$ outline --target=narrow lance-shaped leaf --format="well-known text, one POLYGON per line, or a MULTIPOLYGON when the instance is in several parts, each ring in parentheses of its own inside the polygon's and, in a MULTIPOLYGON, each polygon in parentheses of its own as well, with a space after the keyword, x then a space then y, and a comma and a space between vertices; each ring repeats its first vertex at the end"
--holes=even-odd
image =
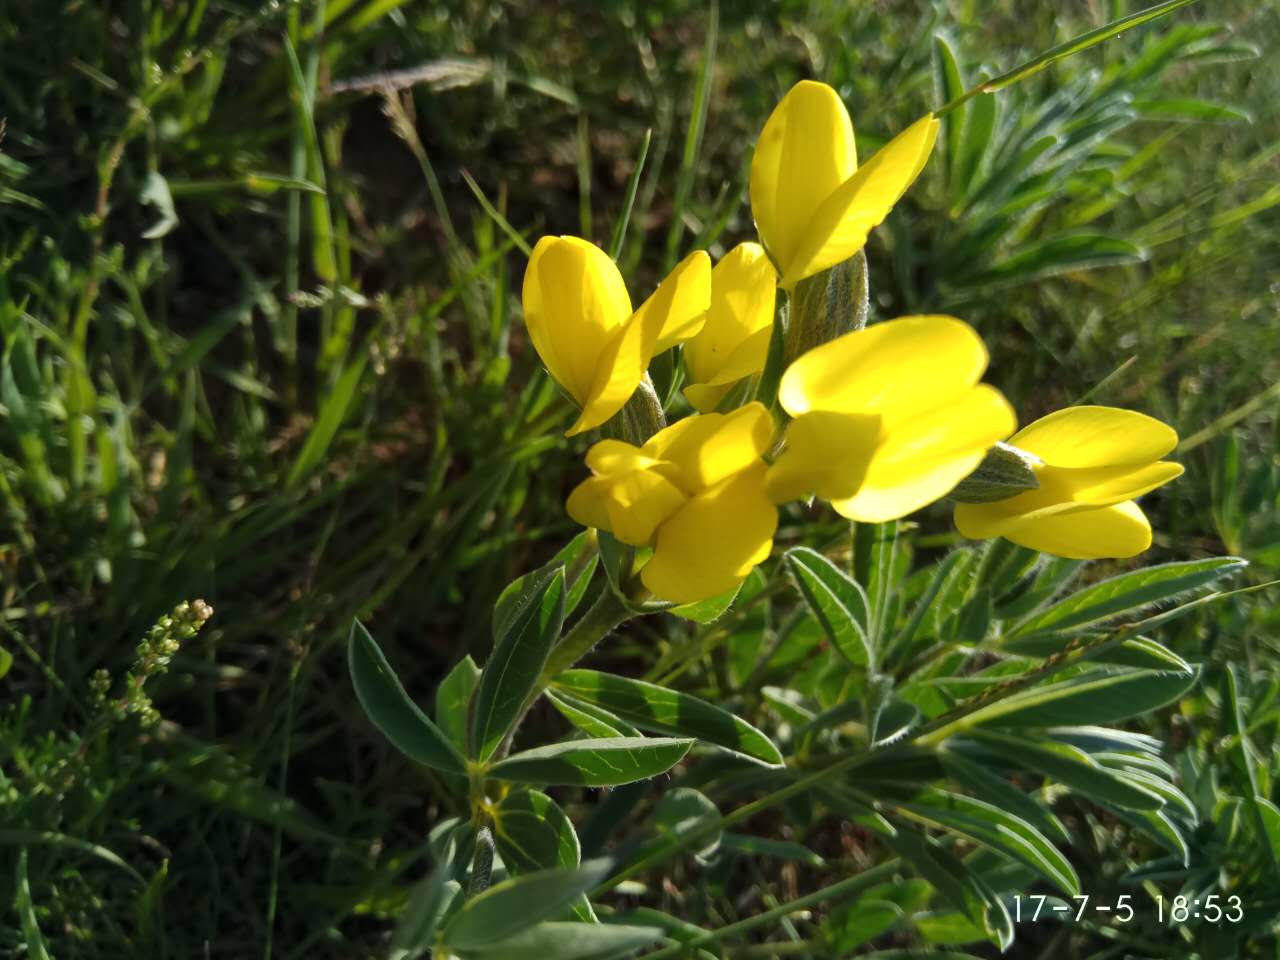
POLYGON ((1047 726, 1114 723, 1154 710, 1180 698, 1196 683, 1198 675, 1137 670, 1123 671, 1094 670, 1065 680, 1016 693, 979 709, 961 721, 960 726, 966 729, 983 725, 997 725, 1005 727, 1043 727, 1047 726))
POLYGON ((803 546, 787 551, 785 562, 810 610, 835 648, 854 665, 865 667, 872 661, 872 651, 868 634, 870 615, 868 600, 861 586, 820 553, 803 546))
POLYGON ((1037 802, 1034 798, 982 764, 967 758, 954 750, 945 749, 940 752, 942 764, 948 775, 975 795, 984 798, 1035 826, 1048 836, 1063 842, 1069 842, 1070 837, 1065 828, 1055 815, 1037 802))
POLYGON ((438 726, 460 752, 467 750, 468 734, 468 723, 472 696, 478 684, 481 672, 469 655, 464 657, 450 671, 437 688, 435 718, 438 726))
POLYGON ((620 960, 634 955, 636 951, 656 943, 664 936, 660 928, 617 924, 588 924, 548 920, 498 942, 467 951, 465 956, 477 960, 529 960, 533 958, 554 958, 558 960, 620 960))
POLYGON ((493 636, 496 641, 505 634, 512 618, 524 607, 532 593, 541 587, 543 581, 559 566, 565 567, 564 617, 569 618, 582 600, 599 561, 599 553, 592 530, 585 530, 576 536, 543 567, 514 580, 503 590, 494 606, 493 619, 493 636))
POLYGON ((783 761, 780 751, 766 735, 744 720, 728 711, 692 696, 642 681, 591 670, 576 669, 563 672, 557 678, 554 688, 578 699, 605 709, 639 728, 680 736, 692 736, 769 765, 780 765, 783 761))
POLYGON ((577 728, 593 738, 618 737, 641 737, 641 732, 611 712, 595 704, 581 700, 555 688, 549 688, 545 694, 549 702, 567 719, 577 728))
POLYGON ((1047 739, 988 732, 979 733, 979 740, 993 750, 994 754, 1014 766, 1038 773, 1071 788, 1084 797, 1135 810, 1156 810, 1164 806, 1164 800, 1157 794, 1105 768, 1076 746, 1047 739))
POLYGON ((530 591, 522 606, 510 619, 483 671, 476 694, 472 736, 473 754, 484 761, 492 755, 517 719, 526 699, 533 690, 563 624, 564 610, 564 568, 558 568, 548 574, 530 591))
POLYGON ((1062 635, 1098 626, 1125 614, 1141 611, 1184 595, 1243 569, 1248 562, 1234 556, 1159 565, 1129 572, 1100 582, 1077 592, 1016 626, 1010 633, 1010 639, 1048 633, 1062 635))
POLYGON ((985 801, 940 790, 932 789, 924 792, 918 802, 904 803, 897 807, 900 814, 929 825, 941 827, 960 833, 989 847, 1032 869, 1070 896, 1080 891, 1079 879, 1069 862, 1048 839, 1029 823, 985 801))
POLYGON ((357 697, 368 718, 396 748, 415 761, 449 773, 465 773, 465 762, 448 738, 409 697, 375 641, 359 621, 352 624, 348 647, 349 669, 357 697))
POLYGON ((693 745, 693 739, 619 737, 615 738, 578 740, 541 747, 513 755, 495 764, 489 771, 494 778, 536 785, 614 786, 648 778, 665 772, 681 760, 693 745))

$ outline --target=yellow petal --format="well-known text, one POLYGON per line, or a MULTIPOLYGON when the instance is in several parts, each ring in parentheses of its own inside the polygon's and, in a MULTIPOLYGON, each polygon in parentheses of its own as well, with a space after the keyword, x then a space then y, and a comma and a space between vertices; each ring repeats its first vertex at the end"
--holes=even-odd
POLYGON ((1000 530, 991 525, 1032 520, 1065 513, 1072 513, 1082 508, 1104 506, 1135 498, 1181 475, 1183 468, 1178 464, 1162 461, 1152 464, 1072 469, 1041 465, 1034 467, 1040 488, 1007 499, 983 505, 982 512, 965 511, 974 518, 968 522, 985 524, 987 532, 967 534, 976 537, 999 535, 1000 530))
POLYGON ((853 497, 833 500, 833 507, 842 515, 862 522, 882 522, 906 516, 945 496, 978 465, 993 444, 1009 435, 1017 425, 1013 410, 1003 396, 992 387, 980 383, 952 401, 909 419, 885 422, 881 443, 872 458, 862 484, 853 497))
POLYGON ((705 384, 691 384, 683 388, 683 393, 691 405, 700 413, 709 413, 714 412, 722 400, 732 387, 732 384, 713 385, 705 384))
POLYGON ((719 595, 741 582, 754 566, 768 557, 777 523, 777 510, 764 493, 765 464, 761 461, 692 498, 661 525, 657 532, 653 555, 641 572, 642 583, 659 598, 676 603, 693 602, 719 595))
MULTIPOLYGON (((999 535, 1028 548, 1070 559, 1126 558, 1134 556, 1149 548, 1151 541, 1151 527, 1141 509, 1130 500, 1104 507, 1086 508, 1039 518, 1015 518, 1003 525, 999 535)), ((967 530, 979 530, 982 526, 966 524, 960 531, 971 536, 967 530)), ((957 508, 957 521, 959 526, 961 511, 957 508)))
POLYGON ((814 411, 798 416, 787 428, 786 445, 769 470, 767 477, 767 491, 773 502, 782 503, 812 494, 830 501, 851 497, 860 488, 880 440, 882 419, 877 415, 814 411))
POLYGON ((585 462, 595 475, 617 474, 629 471, 650 469, 658 465, 659 461, 646 455, 637 447, 618 439, 604 439, 594 444, 587 452, 585 462))
POLYGON ((597 356, 593 379, 583 400, 580 417, 565 435, 572 436, 602 424, 619 411, 635 391, 655 354, 697 333, 704 322, 710 298, 710 261, 705 251, 697 251, 680 263, 633 316, 614 331, 597 356))
POLYGON ((636 470, 616 475, 592 477, 578 485, 570 494, 567 504, 568 513, 576 521, 586 526, 610 531, 619 541, 640 547, 650 543, 655 529, 683 504, 686 497, 675 485, 655 471, 636 470))
POLYGON ((773 324, 776 292, 776 274, 762 247, 754 243, 741 243, 717 263, 711 274, 711 299, 706 321, 700 333, 685 345, 684 359, 691 381, 697 383, 729 383, 762 370, 767 356, 769 337, 773 324), (734 375, 722 378, 721 374, 732 360, 735 364, 734 375), (738 352, 749 341, 752 346, 750 352, 738 352))
POLYGON ((848 259, 864 246, 870 231, 882 222, 920 173, 928 159, 936 139, 939 123, 931 114, 916 122, 888 143, 823 202, 803 228, 800 241, 789 259, 779 261, 784 273, 781 286, 790 290, 801 280, 848 259))
POLYGON ((968 503, 957 503, 953 516, 956 527, 963 536, 970 539, 987 539, 999 536, 1018 522, 1018 515, 1002 507, 1007 501, 974 504, 968 503))
POLYGON ((565 388, 580 405, 585 404, 595 378, 598 360, 607 343, 631 314, 631 304, 620 272, 604 251, 580 238, 547 236, 539 240, 532 253, 524 277, 522 297, 525 320, 533 345, 553 378, 565 388))
POLYGON ((1056 411, 1030 424, 1010 439, 1012 444, 1034 454, 1052 466, 1070 468, 1088 468, 1152 463, 1177 445, 1177 435, 1174 430, 1156 419, 1133 411, 1103 406, 1077 406, 1056 411))
POLYGON ((728 414, 711 413, 686 418, 661 431, 649 440, 642 449, 645 455, 674 464, 680 471, 684 488, 690 493, 701 491, 746 468, 759 458, 770 446, 774 427, 772 417, 762 403, 752 402, 728 414))
POLYGON ((1136 498, 1180 476, 1185 471, 1181 464, 1165 461, 1137 466, 1087 468, 1074 470, 1051 468, 1072 491, 1074 501, 1100 506, 1136 498))
POLYGON ((631 322, 644 327, 646 342, 652 338, 649 348, 651 357, 693 337, 702 329, 711 300, 712 274, 710 259, 705 251, 695 251, 678 264, 637 311, 631 322))
POLYGON ((756 145, 752 161, 749 188, 752 211, 761 239, 784 271, 798 249, 808 223, 826 199, 854 174, 857 166, 852 120, 836 92, 828 85, 812 81, 800 81, 785 95, 768 118, 756 145))
POLYGON ((988 355, 979 335, 967 324, 951 316, 929 315, 905 317, 877 324, 840 337, 805 353, 788 368, 780 383, 779 401, 793 417, 812 410, 883 413, 900 419, 950 402, 976 384, 986 367, 988 355))

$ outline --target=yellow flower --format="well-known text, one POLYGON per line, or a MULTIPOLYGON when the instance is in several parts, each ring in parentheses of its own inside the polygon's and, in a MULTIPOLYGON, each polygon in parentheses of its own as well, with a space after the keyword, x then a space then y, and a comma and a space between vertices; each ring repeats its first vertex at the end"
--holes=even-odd
POLYGON ((642 379, 653 356, 699 333, 710 301, 710 260, 704 251, 695 252, 679 264, 640 308, 634 311, 620 271, 602 249, 580 238, 547 236, 539 240, 532 253, 524 276, 523 301, 525 320, 533 344, 552 377, 572 396, 582 410, 579 418, 565 434, 569 437, 602 424, 623 407, 642 379))
POLYGON ((763 405, 753 402, 731 413, 691 416, 657 433, 640 448, 617 440, 601 440, 589 450, 586 460, 594 475, 571 492, 566 509, 577 522, 611 532, 620 541, 638 547, 653 546, 653 554, 641 570, 641 582, 657 597, 675 603, 693 602, 722 594, 740 583, 770 552, 777 521, 776 508, 764 492, 765 463, 760 457, 771 444, 773 420, 763 405))
POLYGON ((802 80, 787 93, 765 123, 753 157, 749 184, 751 206, 761 238, 782 274, 781 286, 789 290, 801 280, 848 259, 864 246, 869 232, 882 221, 925 166, 937 135, 939 123, 931 114, 920 119, 888 143, 859 169, 851 120, 837 93, 826 84, 802 80))
POLYGON ((807 352, 787 369, 780 384, 779 402, 795 418, 787 429, 786 446, 768 473, 768 491, 777 503, 812 493, 831 502, 839 513, 857 521, 878 522, 899 518, 943 497, 980 464, 988 448, 1014 431, 1016 420, 1010 405, 996 389, 979 381, 987 365, 987 351, 975 331, 962 321, 947 316, 912 316, 882 323, 845 335, 807 352))
POLYGON ((684 361, 692 383, 684 389, 685 396, 696 409, 704 413, 713 411, 735 382, 764 370, 772 333, 776 293, 776 273, 762 247, 755 243, 741 243, 718 262, 711 273, 711 301, 705 325, 684 347, 684 361))
POLYGON ((1151 527, 1133 499, 1181 475, 1182 465, 1158 459, 1176 446, 1177 432, 1159 421, 1137 412, 1102 406, 1081 406, 1062 409, 1030 424, 1008 441, 1040 460, 1033 467, 1040 487, 1009 499, 983 504, 959 504, 954 517, 961 534, 973 538, 1002 537, 1029 548, 1072 559, 1120 558, 1134 556, 1151 546, 1151 527))

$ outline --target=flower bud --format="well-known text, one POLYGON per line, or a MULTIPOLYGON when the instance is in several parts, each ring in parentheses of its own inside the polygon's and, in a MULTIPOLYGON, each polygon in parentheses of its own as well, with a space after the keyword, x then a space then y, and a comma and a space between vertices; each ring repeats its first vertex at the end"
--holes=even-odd
POLYGON ((662 406, 650 377, 646 373, 627 402, 620 410, 600 427, 601 437, 620 440, 635 446, 641 446, 651 437, 667 426, 662 406))
POLYGON ((869 308, 869 291, 867 265, 864 252, 859 250, 854 256, 820 273, 802 280, 796 285, 790 301, 785 349, 785 362, 789 364, 813 348, 865 327, 869 308))
POLYGON ((1034 468, 1038 462, 1038 458, 1006 443, 1000 441, 988 451, 985 458, 975 471, 959 483, 950 495, 953 500, 963 503, 989 503, 1007 499, 1040 487, 1034 468))

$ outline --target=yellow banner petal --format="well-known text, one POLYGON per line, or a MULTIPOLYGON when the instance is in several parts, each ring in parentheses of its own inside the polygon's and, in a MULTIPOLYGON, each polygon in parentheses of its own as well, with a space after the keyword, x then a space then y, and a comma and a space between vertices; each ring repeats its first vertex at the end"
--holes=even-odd
POLYGON ((780 382, 779 401, 793 417, 812 410, 879 413, 899 420, 950 402, 976 384, 987 366, 987 353, 980 337, 969 325, 951 316, 921 315, 882 322, 838 338, 811 350, 790 365, 780 382))
POLYGON ((631 314, 631 302, 619 270, 604 251, 579 237, 545 237, 539 240, 532 253, 524 277, 522 296, 525 320, 533 345, 553 378, 565 388, 581 406, 586 402, 595 378, 599 358, 607 343, 631 314))
POLYGON ((823 202, 856 172, 857 164, 852 122, 837 93, 828 85, 812 81, 800 81, 783 97, 768 119, 757 142, 752 161, 749 188, 752 211, 761 239, 784 271, 801 244, 806 227, 823 202))
POLYGON ((1028 425, 1011 439, 1012 444, 1034 454, 1053 466, 1069 468, 1089 468, 1153 463, 1176 446, 1178 437, 1174 430, 1158 420, 1134 411, 1104 406, 1076 406, 1056 411, 1028 425))

